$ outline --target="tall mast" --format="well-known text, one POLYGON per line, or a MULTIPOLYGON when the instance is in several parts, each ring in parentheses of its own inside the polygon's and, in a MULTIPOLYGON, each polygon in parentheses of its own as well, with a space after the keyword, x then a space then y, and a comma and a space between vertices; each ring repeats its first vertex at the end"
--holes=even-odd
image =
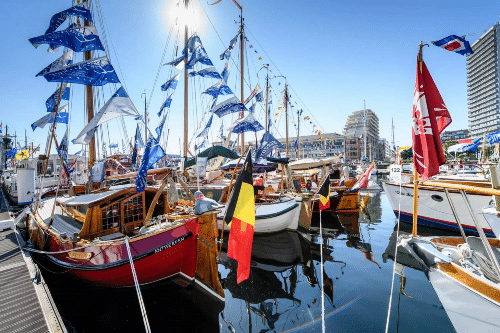
POLYGON ((300 159, 300 114, 302 110, 297 110, 298 119, 297 120, 297 154, 297 159, 300 159))
MULTIPOLYGON (((87 117, 87 121, 90 122, 94 116, 93 101, 93 86, 87 84, 86 89, 86 97, 87 117)), ((96 135, 93 135, 89 143, 89 170, 93 167, 95 161, 96 153, 96 148, 95 139, 96 135)), ((84 60, 87 61, 92 58, 91 51, 84 51, 84 60)), ((90 26, 90 22, 84 20, 84 26, 90 26)))
POLYGON ((367 156, 367 136, 366 119, 366 103, 364 99, 364 111, 363 115, 364 123, 364 156, 362 157, 366 158, 367 156))
MULTIPOLYGON (((187 157, 188 147, 188 73, 187 69, 184 69, 184 136, 183 153, 183 157, 187 157)), ((186 22, 185 27, 185 47, 187 47, 188 41, 188 26, 186 22)), ((184 0, 185 9, 187 12, 188 8, 189 0, 184 0)), ((188 52, 186 52, 186 57, 183 59, 186 64, 188 60, 187 57, 188 52)))
POLYGON ((265 112, 265 131, 267 132, 269 131, 268 124, 269 120, 268 117, 268 101, 269 83, 269 79, 268 72, 267 70, 266 79, 266 95, 265 112))
POLYGON ((397 153, 394 150, 395 144, 394 133, 394 129, 393 118, 391 118, 391 122, 392 122, 391 126, 392 136, 392 143, 391 152, 392 150, 395 155, 397 153))
POLYGON ((285 80, 285 92, 284 99, 285 107, 286 125, 286 156, 288 159, 289 155, 289 144, 288 139, 289 141, 288 128, 288 96, 287 87, 287 83, 285 80))
MULTIPOLYGON (((241 7, 240 22, 240 71, 241 75, 240 80, 241 90, 240 99, 243 103, 244 99, 244 25, 243 21, 244 21, 242 13, 242 9, 241 7)), ((241 135, 241 154, 243 154, 245 150, 244 136, 244 132, 242 132, 241 135)), ((240 113, 240 119, 244 117, 244 109, 242 109, 240 113)))

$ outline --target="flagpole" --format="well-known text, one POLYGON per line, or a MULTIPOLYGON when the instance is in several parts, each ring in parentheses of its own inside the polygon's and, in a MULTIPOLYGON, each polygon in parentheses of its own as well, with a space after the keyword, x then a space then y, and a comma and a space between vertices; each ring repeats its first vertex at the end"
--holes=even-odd
MULTIPOLYGON (((413 184, 414 182, 413 191, 413 219, 412 232, 412 236, 417 236, 417 232, 418 210, 418 193, 419 175, 416 167, 415 166, 415 161, 414 163, 414 177, 413 184)), ((423 53, 423 48, 425 44, 421 41, 419 45, 418 62, 419 66, 418 67, 421 73, 422 73, 423 53)))

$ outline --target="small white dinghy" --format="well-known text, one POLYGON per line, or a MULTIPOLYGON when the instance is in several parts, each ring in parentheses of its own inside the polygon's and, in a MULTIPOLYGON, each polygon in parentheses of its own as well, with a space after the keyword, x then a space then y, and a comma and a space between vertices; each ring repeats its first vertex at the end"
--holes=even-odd
MULTIPOLYGON (((302 198, 300 197, 284 196, 274 201, 263 203, 255 203, 255 209, 256 213, 255 218, 255 224, 254 233, 270 233, 288 229, 291 230, 297 230, 300 214, 302 198)), ((226 206, 225 206, 219 210, 217 216, 217 222, 219 230, 222 230, 223 220, 225 214, 226 206)), ((230 228, 226 223, 223 228, 229 232, 230 228)))

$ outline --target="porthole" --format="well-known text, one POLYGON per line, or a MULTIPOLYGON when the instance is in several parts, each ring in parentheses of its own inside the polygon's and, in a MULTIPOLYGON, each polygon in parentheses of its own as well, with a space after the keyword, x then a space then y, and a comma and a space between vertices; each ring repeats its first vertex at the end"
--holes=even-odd
POLYGON ((442 202, 443 200, 443 198, 439 195, 434 194, 434 195, 431 196, 432 199, 438 202, 442 202))

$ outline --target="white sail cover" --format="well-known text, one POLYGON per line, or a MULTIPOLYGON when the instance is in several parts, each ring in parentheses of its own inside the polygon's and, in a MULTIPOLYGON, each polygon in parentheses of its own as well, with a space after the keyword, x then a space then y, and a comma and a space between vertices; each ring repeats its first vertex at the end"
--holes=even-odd
POLYGON ((105 122, 120 116, 138 116, 140 115, 122 86, 117 91, 108 101, 94 117, 84 128, 73 142, 75 144, 88 144, 93 136, 96 127, 105 122))

